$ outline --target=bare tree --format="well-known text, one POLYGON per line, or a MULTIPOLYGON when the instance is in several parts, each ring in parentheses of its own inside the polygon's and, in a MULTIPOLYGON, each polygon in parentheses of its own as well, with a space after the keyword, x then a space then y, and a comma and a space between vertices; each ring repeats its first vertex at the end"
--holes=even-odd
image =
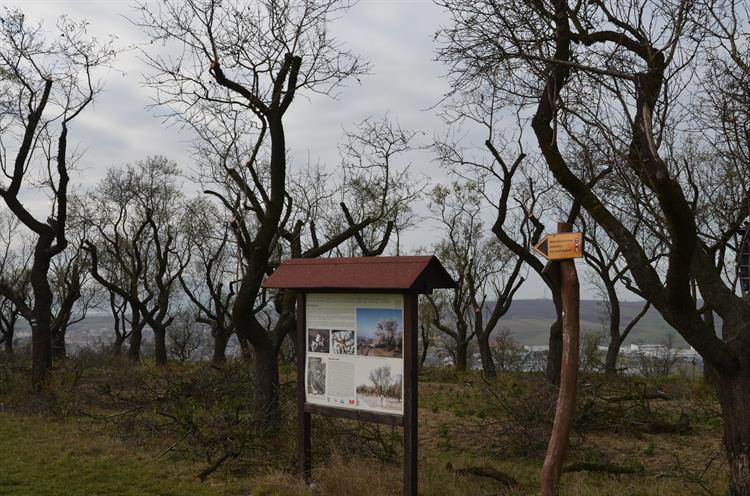
MULTIPOLYGON (((412 206, 419 197, 425 184, 423 180, 410 174, 411 163, 402 164, 404 156, 416 147, 415 140, 420 133, 403 127, 389 113, 379 118, 369 117, 344 132, 344 143, 339 146, 344 174, 343 186, 340 190, 341 206, 346 222, 340 222, 340 229, 355 224, 355 219, 370 217, 377 218, 371 224, 356 232, 347 242, 335 250, 345 256, 357 254, 364 256, 375 256, 383 254, 391 238, 395 238, 394 252, 398 255, 401 251, 400 234, 412 226, 418 217, 414 214, 412 206)), ((337 211, 333 218, 341 218, 337 211)))
MULTIPOLYGON (((7 298, 4 293, 0 292, 0 342, 8 355, 13 353, 14 338, 16 325, 24 310, 28 311, 28 305, 31 295, 28 267, 30 263, 31 253, 24 253, 23 244, 20 221, 3 208, 0 212, 0 272, 5 282, 20 299, 24 304, 20 306, 17 302, 19 298, 7 298)), ((26 317, 31 315, 27 312, 26 317)))
POLYGON ((114 291, 108 291, 108 299, 109 307, 113 321, 113 330, 116 335, 111 348, 113 356, 120 356, 122 353, 122 348, 124 344, 132 334, 133 330, 132 325, 132 321, 127 318, 128 305, 128 301, 120 296, 114 291))
POLYGON ((100 289, 91 284, 89 276, 89 262, 79 243, 70 246, 51 262, 50 283, 53 295, 52 346, 53 358, 60 359, 67 357, 66 337, 69 327, 83 321, 91 309, 101 304, 100 289))
POLYGON ((145 266, 140 255, 142 232, 145 227, 139 220, 137 213, 131 208, 135 202, 133 187, 137 188, 138 181, 135 169, 131 167, 125 171, 110 169, 105 177, 95 189, 86 197, 81 209, 81 221, 92 225, 92 232, 87 242, 93 242, 97 247, 97 271, 105 272, 112 289, 105 288, 109 295, 110 307, 113 316, 115 335, 114 352, 118 353, 125 340, 129 338, 128 358, 135 362, 140 361, 141 353, 142 332, 146 324, 137 305, 132 303, 139 298, 140 281, 145 275, 145 266), (128 297, 121 296, 122 291, 128 292, 128 297))
MULTIPOLYGON (((165 365, 167 360, 166 331, 173 319, 171 308, 179 285, 178 278, 189 261, 189 256, 181 257, 180 253, 186 251, 184 199, 176 183, 177 165, 163 157, 151 157, 121 169, 111 169, 95 197, 97 214, 91 213, 96 234, 94 241, 88 240, 83 244, 91 258, 91 274, 96 281, 108 290, 127 300, 139 320, 150 327, 154 334, 156 365, 165 365)), ((131 346, 140 340, 134 324, 131 346)))
POLYGON ((219 365, 226 362, 226 347, 235 330, 232 318, 233 299, 237 282, 237 268, 236 247, 230 240, 231 234, 228 222, 222 218, 217 207, 204 198, 198 198, 188 203, 187 233, 192 254, 192 261, 178 277, 185 293, 198 310, 196 321, 210 327, 214 343, 212 359, 213 363, 219 365))
POLYGON ((584 257, 587 263, 596 275, 594 283, 606 308, 609 338, 604 365, 605 374, 615 374, 617 370, 617 360, 623 343, 638 323, 646 314, 651 307, 651 303, 647 300, 640 311, 628 321, 622 330, 622 315, 618 287, 627 287, 640 297, 640 291, 632 286, 627 276, 628 272, 627 266, 621 258, 621 250, 601 230, 596 224, 588 225, 585 219, 588 217, 584 215, 579 219, 585 232, 584 257))
POLYGON ((433 304, 433 324, 455 342, 454 361, 457 370, 466 370, 468 345, 476 336, 485 374, 493 378, 496 373, 489 342, 490 336, 501 318, 509 309, 513 296, 524 280, 520 273, 523 263, 493 237, 488 237, 481 216, 484 205, 481 184, 473 183, 460 184, 454 182, 450 187, 437 186, 433 189, 430 206, 434 216, 445 231, 447 237, 437 245, 436 252, 459 286, 449 298, 449 306, 455 325, 451 326, 442 321, 441 311, 433 297, 429 299, 433 304), (485 322, 485 310, 489 316, 485 322))
POLYGON ((506 328, 502 328, 495 337, 495 342, 492 351, 494 361, 499 369, 506 372, 516 372, 523 371, 529 354, 524 350, 522 345, 515 340, 510 330, 506 328))
MULTIPOLYGON (((86 22, 75 22, 66 17, 59 18, 55 31, 48 34, 42 26, 29 20, 21 11, 5 8, 0 25, 0 72, 3 76, 0 97, 0 128, 2 132, 0 151, 0 168, 9 182, 0 184, 0 196, 10 210, 35 236, 35 247, 30 273, 33 301, 28 310, 32 332, 32 383, 35 390, 41 389, 52 362, 52 317, 53 295, 50 287, 49 272, 52 259, 66 249, 68 242, 66 235, 69 175, 74 160, 68 148, 68 132, 72 123, 93 100, 101 88, 94 77, 96 69, 109 63, 114 55, 111 43, 101 43, 86 33, 86 22), (21 190, 30 186, 30 176, 36 169, 41 175, 41 185, 50 198, 46 214, 32 212, 21 200, 21 190)), ((0 275, 0 291, 18 306, 26 305, 21 296, 0 275)))
POLYGON ((748 87, 748 51, 742 30, 747 6, 742 2, 670 2, 576 3, 559 0, 541 3, 526 0, 440 1, 451 10, 454 23, 444 31, 443 57, 455 64, 454 84, 464 86, 492 69, 502 74, 504 100, 518 109, 533 108, 531 126, 547 166, 559 183, 622 250, 631 278, 646 300, 716 369, 718 394, 724 417, 724 444, 730 460, 730 495, 750 495, 750 422, 744 412, 750 409, 750 325, 750 301, 737 293, 735 272, 724 262, 729 241, 750 212, 747 162, 740 152, 747 149, 747 105, 727 105, 729 101, 742 102, 748 87), (715 96, 725 95, 713 116, 714 126, 700 126, 697 132, 684 124, 686 113, 682 104, 695 89, 694 71, 710 72, 724 82, 715 96), (613 171, 628 196, 597 188, 589 182, 611 164, 581 162, 577 158, 592 142, 607 148, 606 156, 617 158, 613 171), (653 261, 627 218, 640 218, 652 236, 663 238, 666 257, 653 261), (696 289, 723 322, 722 337, 717 337, 702 316, 704 310, 697 302, 696 289), (695 155, 684 153, 694 142, 707 160, 695 160, 695 155), (718 195, 708 194, 702 185, 719 185, 718 195), (706 71, 700 65, 715 59, 714 71, 706 71))
MULTIPOLYGON (((546 271, 544 263, 537 258, 532 249, 544 232, 544 221, 549 213, 568 203, 551 179, 550 175, 535 157, 528 157, 523 150, 522 136, 518 136, 518 143, 513 145, 498 127, 498 122, 505 122, 505 116, 496 73, 487 72, 466 87, 456 86, 444 104, 443 117, 449 129, 446 137, 435 144, 441 164, 453 174, 465 179, 482 185, 481 191, 488 206, 495 212, 491 230, 495 237, 516 258, 516 266, 533 270, 549 289, 556 311, 556 318, 550 328, 546 373, 551 384, 559 384, 562 353, 562 306, 559 277, 556 271, 546 271), (455 137, 465 125, 475 126, 487 134, 482 147, 474 147, 455 137)), ((572 224, 580 208, 573 203, 567 218, 572 224)), ((511 303, 512 293, 504 292, 507 304, 511 303)), ((514 277, 508 277, 509 287, 504 289, 513 289, 514 277)))
POLYGON ((269 331, 258 317, 268 305, 267 295, 260 286, 284 256, 316 257, 330 252, 357 233, 381 220, 383 215, 357 217, 351 210, 340 230, 333 222, 324 237, 322 225, 307 215, 308 209, 299 207, 290 191, 293 175, 289 171, 285 115, 298 96, 311 93, 333 94, 344 81, 366 71, 366 65, 340 45, 327 30, 328 21, 348 8, 348 1, 263 0, 248 6, 245 2, 208 0, 166 1, 156 10, 144 3, 139 6, 139 16, 133 22, 140 26, 151 41, 177 47, 178 58, 161 56, 151 48, 143 53, 154 73, 146 82, 155 90, 157 103, 168 115, 198 132, 204 191, 217 199, 230 217, 232 233, 241 257, 237 291, 232 310, 234 328, 240 340, 253 346, 256 411, 260 430, 276 427, 279 421, 278 352, 288 334, 294 330, 294 295, 286 291, 272 294, 278 317, 269 331))
POLYGON ((15 327, 20 316, 20 310, 10 300, 0 297, 0 342, 3 346, 5 353, 9 355, 13 353, 14 336, 15 332, 15 327))
POLYGON ((200 349, 203 344, 203 340, 201 330, 203 324, 199 323, 193 309, 182 308, 177 310, 175 318, 170 325, 167 331, 167 336, 170 354, 176 358, 181 362, 189 361, 196 351, 200 349))
MULTIPOLYGON (((401 383, 401 376, 394 376, 390 366, 383 366, 371 371, 369 375, 369 378, 373 385, 373 389, 375 393, 380 399, 381 407, 385 407, 385 399, 388 397, 393 397, 395 387, 400 389, 401 383)), ((400 397, 400 390, 398 393, 398 397, 400 397)))

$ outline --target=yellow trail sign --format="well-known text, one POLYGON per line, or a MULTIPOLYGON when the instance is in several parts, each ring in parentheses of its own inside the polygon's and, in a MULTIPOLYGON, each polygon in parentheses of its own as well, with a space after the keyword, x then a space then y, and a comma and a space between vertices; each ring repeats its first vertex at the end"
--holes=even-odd
POLYGON ((537 245, 533 247, 535 251, 549 260, 562 260, 566 259, 579 258, 583 256, 583 234, 579 232, 573 233, 565 233, 551 234, 544 237, 537 245))

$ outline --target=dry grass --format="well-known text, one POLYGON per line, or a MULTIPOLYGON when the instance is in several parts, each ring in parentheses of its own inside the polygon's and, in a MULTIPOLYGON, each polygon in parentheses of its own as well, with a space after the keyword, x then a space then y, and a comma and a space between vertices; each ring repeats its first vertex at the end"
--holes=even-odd
MULTIPOLYGON (((0 495, 190 495, 239 494, 255 496, 384 496, 401 494, 401 455, 399 430, 317 417, 313 425, 314 483, 309 488, 294 476, 293 381, 286 375, 283 393, 287 415, 284 428, 270 442, 253 438, 238 457, 230 459, 202 484, 194 478, 207 465, 206 450, 217 439, 230 444, 251 424, 247 411, 251 403, 248 371, 240 366, 222 371, 191 365, 158 370, 88 357, 88 364, 72 362, 59 369, 47 395, 29 398, 24 364, 0 364, 0 487, 0 495), (198 433, 184 436, 190 422, 198 433), (131 413, 119 415, 134 405, 141 406, 131 413)), ((610 403, 601 399, 654 386, 628 381, 600 384, 591 379, 582 389, 581 408, 567 461, 639 466, 639 473, 629 475, 577 472, 563 475, 562 495, 709 495, 725 493, 727 473, 721 449, 720 423, 711 391, 692 383, 669 383, 671 401, 610 403), (671 425, 682 416, 690 418, 690 429, 681 434, 659 432, 653 426, 671 425)), ((540 377, 510 374, 488 385, 476 375, 441 370, 424 373, 420 383, 420 494, 440 496, 536 495, 546 433, 551 423, 548 393, 540 377), (446 469, 447 461, 454 467, 489 466, 508 474, 519 482, 514 488, 506 488, 493 479, 458 475, 446 469)))

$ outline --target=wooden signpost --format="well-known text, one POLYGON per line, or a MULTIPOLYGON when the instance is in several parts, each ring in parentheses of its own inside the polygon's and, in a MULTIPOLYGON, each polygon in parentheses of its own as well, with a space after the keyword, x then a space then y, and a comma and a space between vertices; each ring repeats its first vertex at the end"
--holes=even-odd
POLYGON ((563 336, 563 346, 560 385, 553 426, 540 478, 541 482, 541 492, 543 496, 557 496, 559 492, 559 482, 562 471, 565 452, 574 415, 579 355, 580 323, 579 319, 580 299, 580 290, 574 259, 583 256, 583 234, 570 232, 572 225, 565 223, 558 223, 558 233, 546 236, 534 249, 551 261, 546 270, 558 270, 560 279, 563 310, 562 328, 563 336))
POLYGON ((316 414, 404 427, 404 496, 416 496, 418 487, 418 360, 417 356, 418 294, 431 293, 434 288, 455 288, 456 284, 437 259, 432 256, 414 257, 376 257, 309 259, 292 259, 282 264, 262 285, 266 288, 291 290, 297 293, 297 321, 296 342, 298 435, 298 467, 300 477, 309 483, 312 469, 311 448, 311 414, 316 414))
POLYGON ((573 258, 579 258, 583 256, 583 234, 579 232, 561 232, 545 236, 537 245, 533 247, 535 251, 551 261, 572 259, 573 258))

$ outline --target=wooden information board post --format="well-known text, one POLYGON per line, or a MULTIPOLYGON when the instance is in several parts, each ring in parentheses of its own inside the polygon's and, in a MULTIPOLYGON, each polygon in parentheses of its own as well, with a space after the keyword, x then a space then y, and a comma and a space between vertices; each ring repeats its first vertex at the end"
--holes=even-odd
POLYGON ((533 249, 550 261, 544 270, 557 270, 559 275, 563 310, 562 321, 563 343, 560 384, 553 426, 545 458, 540 476, 542 496, 557 496, 559 492, 559 482, 569 435, 572 424, 575 406, 579 353, 580 322, 579 318, 580 290, 574 259, 583 256, 583 234, 571 232, 572 226, 566 223, 558 223, 558 233, 547 236, 533 249))
POLYGON ((418 296, 438 288, 456 288, 455 282, 434 255, 407 257, 373 257, 310 259, 292 259, 282 264, 263 284, 264 288, 292 290, 297 293, 296 363, 297 367, 298 453, 299 475, 309 483, 312 468, 311 451, 311 414, 316 414, 404 427, 404 496, 417 496, 418 434, 418 360, 417 356, 418 296))

